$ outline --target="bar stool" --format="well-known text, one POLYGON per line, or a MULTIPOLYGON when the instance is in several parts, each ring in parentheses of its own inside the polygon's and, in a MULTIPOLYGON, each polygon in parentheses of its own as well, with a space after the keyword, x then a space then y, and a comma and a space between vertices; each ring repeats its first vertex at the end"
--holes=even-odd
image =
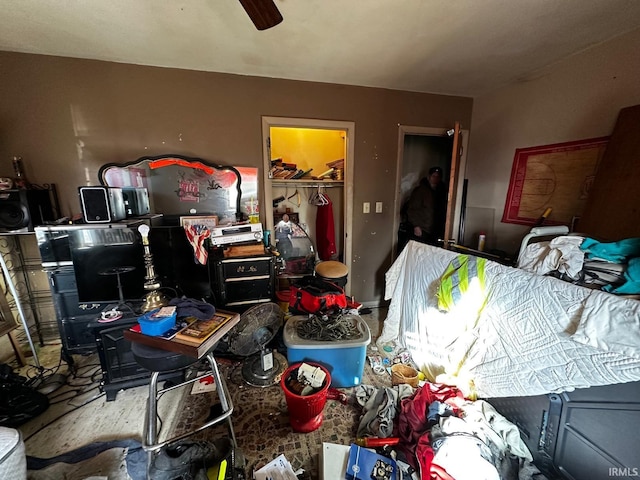
POLYGON ((198 362, 200 359, 177 353, 151 347, 138 343, 132 342, 131 350, 136 361, 139 365, 151 372, 145 419, 143 445, 144 450, 153 452, 169 444, 183 439, 223 421, 227 421, 233 446, 237 447, 236 440, 231 418, 233 406, 226 384, 220 374, 213 352, 214 346, 201 358, 205 358, 209 365, 210 371, 204 374, 169 387, 158 389, 158 379, 161 374, 178 370, 184 369, 198 362), (158 443, 157 420, 157 408, 158 400, 163 393, 195 382, 209 375, 215 380, 216 390, 221 406, 221 411, 218 415, 208 419, 204 424, 194 430, 158 443))
POLYGON ((316 265, 314 270, 316 275, 317 276, 322 279, 333 283, 343 288, 345 287, 348 279, 349 268, 344 263, 337 261, 330 260, 320 262, 316 265))

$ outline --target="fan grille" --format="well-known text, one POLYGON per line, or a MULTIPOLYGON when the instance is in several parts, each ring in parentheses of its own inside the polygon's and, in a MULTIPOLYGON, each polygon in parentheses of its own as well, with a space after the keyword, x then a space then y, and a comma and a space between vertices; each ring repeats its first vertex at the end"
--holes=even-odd
POLYGON ((265 303, 250 308, 242 314, 239 323, 230 335, 229 346, 229 350, 234 354, 242 356, 248 356, 260 351, 263 346, 273 339, 283 324, 284 313, 278 305, 274 303, 265 303))

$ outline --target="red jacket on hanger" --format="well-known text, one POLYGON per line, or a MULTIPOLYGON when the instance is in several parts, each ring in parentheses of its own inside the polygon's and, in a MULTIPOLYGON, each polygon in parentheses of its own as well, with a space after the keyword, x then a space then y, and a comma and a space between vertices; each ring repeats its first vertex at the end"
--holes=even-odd
POLYGON ((335 241, 335 233, 332 203, 326 195, 325 197, 329 201, 324 205, 318 206, 316 221, 316 226, 317 246, 319 258, 324 261, 327 260, 331 260, 333 256, 337 254, 337 251, 335 241))

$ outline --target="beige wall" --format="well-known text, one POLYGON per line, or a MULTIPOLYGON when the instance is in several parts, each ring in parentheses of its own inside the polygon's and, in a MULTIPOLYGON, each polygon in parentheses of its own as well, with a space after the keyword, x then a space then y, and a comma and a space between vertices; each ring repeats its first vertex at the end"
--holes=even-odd
POLYGON ((0 52, 0 176, 12 175, 11 158, 15 155, 23 156, 28 178, 34 183, 55 183, 59 190, 63 214, 79 213, 77 186, 97 183, 97 170, 103 163, 133 160, 141 156, 173 153, 196 156, 215 163, 262 167, 261 115, 323 119, 355 122, 355 170, 353 240, 353 264, 349 266, 352 292, 360 302, 377 302, 382 298, 384 275, 391 263, 394 187, 397 157, 398 125, 407 125, 440 128, 451 127, 456 119, 469 126, 473 100, 465 98, 375 89, 138 66, 86 60, 0 52), (364 216, 360 207, 364 201, 383 201, 384 213, 364 216))
MULTIPOLYGON (((501 223, 515 149, 605 136, 611 134, 620 109, 640 103, 640 30, 630 33, 565 60, 513 85, 474 99, 467 172, 469 183, 467 206, 471 207, 470 217, 483 215, 488 223, 488 212, 493 208, 495 215, 494 238, 487 238, 488 247, 499 248, 511 253, 516 252, 529 227, 501 223)), ((483 222, 469 217, 469 224, 479 225, 483 222)))

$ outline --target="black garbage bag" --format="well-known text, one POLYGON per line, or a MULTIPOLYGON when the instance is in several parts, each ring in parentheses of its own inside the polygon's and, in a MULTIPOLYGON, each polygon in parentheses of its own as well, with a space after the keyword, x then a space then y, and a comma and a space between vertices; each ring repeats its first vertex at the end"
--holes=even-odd
POLYGON ((0 426, 15 428, 36 417, 48 409, 49 403, 47 396, 30 387, 25 384, 26 379, 14 373, 8 365, 2 364, 0 367, 0 426))

